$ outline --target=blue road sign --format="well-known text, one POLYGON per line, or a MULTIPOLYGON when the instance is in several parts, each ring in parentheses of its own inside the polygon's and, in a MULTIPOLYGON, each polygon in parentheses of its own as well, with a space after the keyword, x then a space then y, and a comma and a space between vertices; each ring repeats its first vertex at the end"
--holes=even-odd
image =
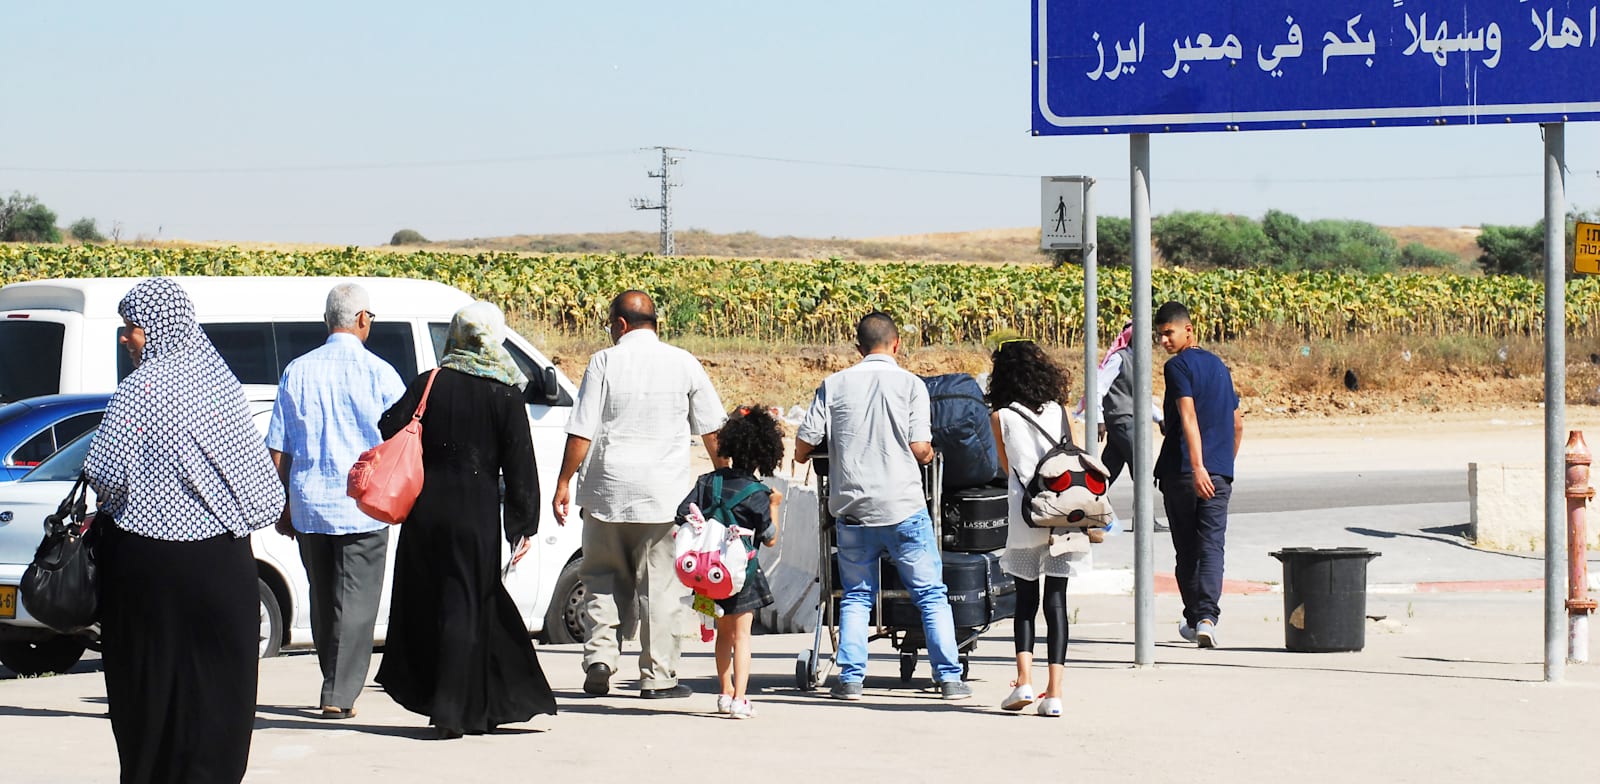
POLYGON ((1571 121, 1600 119, 1600 0, 1034 0, 1034 134, 1043 135, 1571 121))

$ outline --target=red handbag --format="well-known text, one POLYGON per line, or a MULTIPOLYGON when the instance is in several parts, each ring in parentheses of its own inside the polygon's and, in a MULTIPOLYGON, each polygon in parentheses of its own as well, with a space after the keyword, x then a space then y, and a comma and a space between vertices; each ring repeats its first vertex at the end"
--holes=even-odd
POLYGON ((439 371, 436 367, 430 374, 425 390, 410 422, 392 437, 361 454, 347 475, 347 495, 355 499, 359 509, 372 518, 391 524, 399 524, 407 518, 423 486, 424 476, 420 423, 434 379, 439 371))

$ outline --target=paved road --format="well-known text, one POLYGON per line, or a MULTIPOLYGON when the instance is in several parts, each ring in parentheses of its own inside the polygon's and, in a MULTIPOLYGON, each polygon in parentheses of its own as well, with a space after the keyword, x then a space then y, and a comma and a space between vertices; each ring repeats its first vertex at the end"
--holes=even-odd
MULTIPOLYGON (((1268 513, 1341 508, 1455 502, 1468 503, 1466 472, 1460 471, 1353 472, 1347 471, 1316 473, 1304 471, 1256 476, 1242 475, 1235 486, 1229 510, 1235 514, 1268 513)), ((1119 481, 1110 494, 1113 505, 1124 516, 1132 515, 1133 495, 1130 481, 1119 481)), ((1159 495, 1154 501, 1158 517, 1162 516, 1159 495)))
MULTIPOLYGON (((733 743, 746 757, 728 770, 780 784, 830 778, 843 782, 914 778, 926 782, 1050 780, 1264 784, 1271 782, 1507 782, 1535 777, 1565 781, 1592 774, 1594 761, 1578 725, 1600 694, 1600 668, 1572 666, 1565 686, 1541 685, 1538 596, 1506 595, 1373 597, 1363 653, 1301 654, 1284 652, 1281 596, 1230 598, 1222 650, 1201 651, 1158 634, 1155 668, 1132 668, 1131 597, 1098 596, 1076 599, 1064 719, 1005 713, 996 707, 1013 675, 1008 623, 985 634, 972 657, 974 700, 944 704, 929 694, 925 663, 910 686, 898 683, 895 654, 884 640, 872 643, 864 701, 843 704, 794 688, 793 658, 810 636, 775 635, 756 638, 752 683, 759 717, 738 723, 713 715, 711 645, 686 644, 683 677, 699 693, 689 700, 638 700, 630 645, 612 697, 584 697, 578 646, 541 647, 540 655, 562 711, 496 734, 445 742, 426 740, 425 718, 403 711, 374 686, 361 697, 355 720, 328 723, 313 716, 319 677, 313 655, 264 661, 248 781, 497 782, 578 778, 595 781, 705 779, 709 748, 733 743)), ((7 742, 4 781, 65 783, 115 781, 117 766, 100 676, 92 673, 0 683, 0 734, 7 742)), ((1176 597, 1158 598, 1157 618, 1177 617, 1176 597)))

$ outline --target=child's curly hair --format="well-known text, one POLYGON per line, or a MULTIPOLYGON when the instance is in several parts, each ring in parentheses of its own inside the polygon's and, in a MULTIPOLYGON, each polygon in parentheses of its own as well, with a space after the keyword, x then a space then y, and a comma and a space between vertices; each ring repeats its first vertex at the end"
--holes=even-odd
POLYGON ((734 468, 748 473, 771 477, 781 463, 784 453, 783 432, 778 421, 764 405, 738 406, 731 411, 718 436, 718 455, 729 460, 734 468))

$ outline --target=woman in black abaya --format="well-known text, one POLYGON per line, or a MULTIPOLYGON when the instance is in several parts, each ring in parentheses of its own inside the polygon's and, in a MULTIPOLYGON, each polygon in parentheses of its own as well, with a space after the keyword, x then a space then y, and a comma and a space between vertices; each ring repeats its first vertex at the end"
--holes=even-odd
MULTIPOLYGON (((501 580, 500 539, 502 528, 517 561, 528 552, 539 521, 539 487, 522 389, 527 381, 504 348, 504 317, 493 304, 478 302, 461 309, 452 320, 442 360, 421 420, 425 483, 413 509, 399 531, 387 640, 377 679, 393 699, 408 710, 427 716, 441 739, 491 731, 497 726, 557 712, 554 700, 518 610, 501 580), (503 513, 498 484, 504 476, 503 513)), ((380 430, 387 440, 409 422, 429 382, 426 372, 410 382, 407 393, 380 419, 380 430)))
POLYGON ((284 508, 284 492, 239 383, 197 323, 190 298, 173 279, 157 278, 138 283, 117 307, 126 324, 121 339, 137 368, 118 385, 91 445, 84 470, 101 503, 96 519, 104 671, 110 716, 124 784, 240 782, 246 770, 256 706, 259 629, 257 574, 248 538, 252 531, 274 522, 284 508))

